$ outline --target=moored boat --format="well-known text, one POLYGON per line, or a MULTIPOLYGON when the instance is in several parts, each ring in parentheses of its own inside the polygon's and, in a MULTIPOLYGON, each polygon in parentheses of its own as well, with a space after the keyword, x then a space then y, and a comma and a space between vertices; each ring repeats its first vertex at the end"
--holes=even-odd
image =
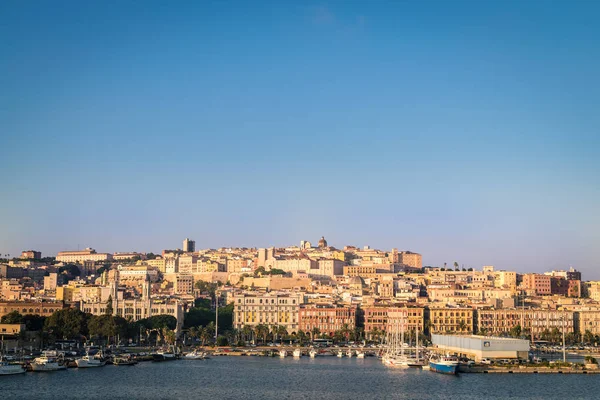
POLYGON ((302 352, 301 349, 297 348, 298 349, 294 349, 293 353, 293 357, 296 358, 300 358, 302 356, 302 352))
POLYGON ((134 359, 131 355, 127 354, 128 355, 115 356, 113 360, 113 365, 118 366, 130 366, 134 365, 138 363, 138 361, 134 359))
POLYGON ((203 360, 208 358, 206 352, 199 351, 197 350, 192 350, 194 351, 190 352, 183 356, 184 359, 189 360, 203 360))
POLYGON ((45 352, 39 357, 34 359, 34 361, 30 364, 32 371, 37 372, 49 372, 53 371, 66 370, 66 365, 59 361, 58 357, 56 352, 45 352))
POLYGON ((311 351, 310 349, 309 354, 310 358, 315 358, 318 354, 317 350, 316 350, 313 348, 311 348, 311 351))
POLYGON ((279 357, 281 358, 285 358, 287 355, 287 351, 285 349, 281 349, 279 352, 279 357))
POLYGON ((86 355, 74 361, 78 368, 91 368, 102 367, 107 363, 103 359, 101 352, 93 356, 89 355, 89 349, 86 353, 86 355))
POLYGON ((3 357, 0 354, 0 375, 12 375, 19 374, 27 372, 26 371, 21 364, 12 364, 7 361, 5 361, 3 357))
POLYGON ((457 375, 459 362, 457 357, 448 355, 447 355, 429 359, 429 363, 430 369, 436 372, 446 374, 457 375))

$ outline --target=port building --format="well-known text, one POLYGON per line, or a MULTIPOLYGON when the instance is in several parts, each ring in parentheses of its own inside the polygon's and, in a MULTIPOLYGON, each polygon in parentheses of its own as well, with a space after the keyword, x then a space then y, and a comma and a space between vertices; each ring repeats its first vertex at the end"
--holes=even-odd
POLYGON ((472 358, 476 361, 480 361, 485 358, 490 359, 527 359, 530 346, 529 340, 474 335, 448 335, 432 334, 432 342, 437 352, 456 354, 462 357, 472 358))

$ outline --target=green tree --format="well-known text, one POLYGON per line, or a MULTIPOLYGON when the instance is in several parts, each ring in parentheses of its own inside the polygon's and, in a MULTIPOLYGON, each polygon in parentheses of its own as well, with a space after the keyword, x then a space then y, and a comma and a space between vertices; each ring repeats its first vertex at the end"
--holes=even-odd
POLYGON ((256 335, 262 338, 263 345, 264 344, 267 342, 267 337, 269 333, 269 328, 268 326, 263 324, 260 324, 256 326, 256 335))
POLYGON ((22 323, 26 325, 26 330, 29 331, 39 331, 43 329, 45 320, 46 320, 46 317, 40 315, 34 314, 28 314, 23 316, 22 323))
POLYGON ((19 324, 23 323, 23 315, 22 315, 17 311, 13 311, 5 315, 0 318, 0 322, 4 324, 19 324))
POLYGON ((51 316, 46 319, 45 324, 46 330, 51 333, 54 337, 64 339, 73 339, 78 338, 81 336, 87 336, 88 332, 87 324, 89 316, 79 310, 72 308, 68 308, 54 312, 51 316))
POLYGON ((152 316, 152 317, 140 320, 135 323, 136 327, 142 326, 147 329, 158 329, 160 330, 166 327, 170 329, 175 329, 177 325, 177 319, 170 315, 161 314, 161 315, 152 316))
POLYGON ((590 344, 594 342, 594 335, 588 330, 586 330, 583 337, 583 341, 588 344, 590 344))
POLYGON ((514 338, 518 338, 521 336, 521 332, 522 330, 520 325, 517 325, 510 329, 510 336, 514 338))
POLYGON ((229 342, 228 338, 225 336, 219 335, 217 339, 216 344, 218 346, 228 346, 229 342))
POLYGON ((455 261, 454 263, 454 267, 455 271, 458 271, 459 270, 459 266, 458 262, 455 261))
POLYGON ((201 328, 200 334, 200 338, 202 342, 202 346, 205 346, 206 342, 212 340, 214 336, 214 332, 211 332, 209 328, 207 327, 205 328, 201 328))
POLYGON ((315 341, 314 340, 321 332, 319 328, 314 326, 310 332, 311 336, 311 341, 315 341))
POLYGON ((195 339, 199 337, 200 331, 197 327, 192 326, 192 327, 189 328, 187 332, 187 336, 191 339, 193 345, 195 343, 195 339))

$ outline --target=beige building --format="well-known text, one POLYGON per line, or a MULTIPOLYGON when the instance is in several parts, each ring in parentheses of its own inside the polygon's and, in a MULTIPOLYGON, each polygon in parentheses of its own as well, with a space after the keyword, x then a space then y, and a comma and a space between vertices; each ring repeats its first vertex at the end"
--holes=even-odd
POLYGON ((503 288, 516 289, 517 285, 517 276, 516 272, 512 271, 495 271, 494 274, 494 286, 499 288, 503 288))
POLYGON ((58 278, 58 274, 56 273, 50 273, 49 275, 44 277, 43 286, 45 291, 55 291, 57 287, 58 278))
POLYGON ((504 333, 508 333, 517 326, 521 327, 523 334, 532 335, 536 339, 540 339, 544 333, 550 332, 555 328, 560 330, 565 329, 565 332, 574 332, 575 327, 574 320, 574 313, 570 311, 539 309, 481 309, 477 311, 477 330, 488 335, 496 335, 504 333))
POLYGON ((61 302, 45 302, 23 301, 0 301, 0 317, 10 313, 11 312, 16 311, 23 315, 29 314, 33 314, 45 316, 50 316, 56 311, 58 311, 64 308, 64 304, 61 302))
POLYGON ((244 293, 236 294, 232 296, 234 307, 233 325, 235 329, 241 329, 245 326, 255 326, 261 324, 269 326, 284 326, 290 334, 299 331, 299 306, 304 303, 304 295, 301 293, 271 293, 244 293))
POLYGON ((167 272, 165 270, 165 259, 163 258, 158 258, 150 260, 145 260, 143 263, 147 265, 151 266, 157 269, 159 272, 163 273, 167 272))
POLYGON ((595 335, 600 335, 600 309, 597 308, 593 309, 580 310, 575 313, 578 317, 578 331, 582 336, 588 331, 595 335))
POLYGON ((273 269, 279 269, 288 272, 292 272, 303 271, 307 273, 312 270, 318 270, 318 265, 317 261, 307 258, 282 258, 280 259, 274 259, 270 261, 267 261, 267 271, 269 266, 273 269))
MULTIPOLYGON (((122 317, 131 321, 135 321, 158 315, 170 315, 176 318, 177 322, 176 332, 180 333, 183 325, 185 310, 184 304, 178 300, 168 299, 153 299, 151 296, 151 286, 148 280, 144 281, 142 285, 142 294, 140 298, 128 298, 124 299, 122 293, 118 290, 120 274, 115 270, 114 282, 111 283, 109 288, 110 292, 109 296, 112 302, 113 315, 122 317)), ((80 301, 80 302, 80 309, 85 312, 95 315, 103 315, 107 312, 108 301, 80 301)))
POLYGON ((186 274, 180 273, 176 275, 174 282, 174 293, 180 295, 192 295, 194 291, 194 282, 192 274, 186 274))
POLYGON ((113 259, 113 255, 106 253, 97 253, 94 249, 90 248, 86 248, 85 250, 79 251, 63 251, 58 253, 56 260, 60 262, 71 263, 81 263, 85 261, 92 261, 96 262, 101 261, 109 261, 113 259))
POLYGON ((178 273, 190 274, 196 271, 196 265, 198 261, 198 255, 188 254, 179 256, 178 269, 178 273))
POLYGON ((403 251, 398 253, 398 261, 399 263, 411 266, 411 267, 421 269, 422 267, 422 258, 421 254, 415 253, 408 251, 403 251))

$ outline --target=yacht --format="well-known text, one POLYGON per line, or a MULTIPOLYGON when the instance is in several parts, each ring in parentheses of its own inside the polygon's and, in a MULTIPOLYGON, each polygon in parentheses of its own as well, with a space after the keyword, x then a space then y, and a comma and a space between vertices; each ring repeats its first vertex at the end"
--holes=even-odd
POLYGON ((102 353, 100 352, 93 356, 90 356, 89 349, 86 353, 86 355, 79 359, 75 360, 75 362, 78 368, 89 368, 102 367, 107 363, 102 359, 102 353))
POLYGON ((46 372, 62 370, 66 370, 66 366, 58 360, 58 356, 56 352, 52 351, 53 352, 43 352, 41 356, 35 359, 31 364, 32 371, 37 372, 46 372))
POLYGON ((346 354, 348 358, 351 358, 353 356, 353 352, 352 349, 348 349, 346 354))
POLYGON ((207 353, 200 351, 199 351, 196 349, 191 352, 187 353, 183 358, 187 360, 203 360, 207 358, 207 353))
POLYGON ((457 375, 459 362, 457 357, 448 355, 443 356, 435 357, 430 358, 429 363, 430 369, 436 372, 446 374, 457 375))
POLYGON ((25 373, 26 371, 21 364, 12 364, 7 361, 5 361, 3 357, 0 355, 0 375, 11 375, 25 373))
POLYGON ((343 356, 344 355, 342 350, 341 350, 336 354, 338 358, 342 358, 343 356))
POLYGON ((313 348, 311 348, 311 351, 310 349, 309 354, 310 358, 315 358, 318 354, 317 350, 316 350, 313 348))
POLYGON ((285 349, 281 349, 279 352, 279 357, 281 358, 285 358, 287 355, 287 351, 285 349))
POLYGON ((178 359, 178 355, 175 352, 168 349, 162 349, 155 352, 157 353, 152 354, 153 360, 154 361, 158 362, 167 361, 173 361, 178 359))
POLYGON ((119 356, 115 356, 113 360, 113 365, 118 366, 130 366, 134 365, 138 363, 138 361, 133 358, 130 354, 124 354, 119 356))
POLYGON ((294 349, 293 353, 293 357, 296 358, 300 358, 302 356, 302 352, 301 349, 297 348, 298 349, 294 349))
POLYGON ((364 351, 357 351, 356 353, 356 357, 359 359, 363 359, 365 358, 365 354, 364 351))

